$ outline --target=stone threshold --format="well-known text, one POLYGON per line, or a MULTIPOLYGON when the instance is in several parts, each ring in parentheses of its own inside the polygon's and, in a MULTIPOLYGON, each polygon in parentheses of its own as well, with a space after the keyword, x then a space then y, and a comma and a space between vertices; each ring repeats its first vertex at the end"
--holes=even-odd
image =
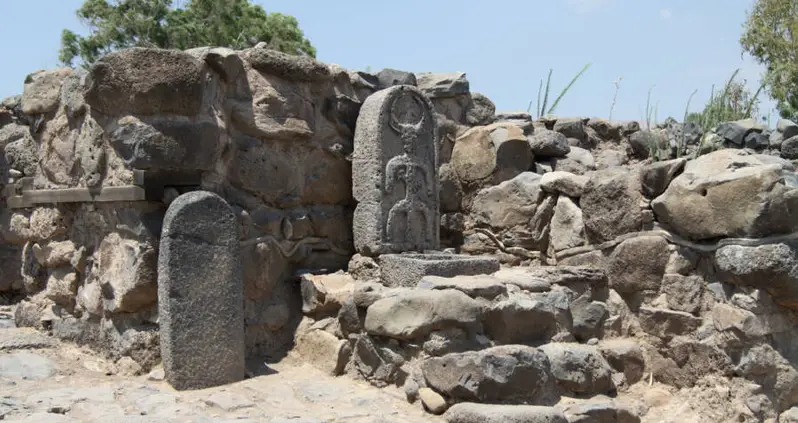
POLYGON ((140 170, 133 170, 133 185, 117 186, 97 188, 73 188, 36 190, 32 188, 33 181, 30 177, 22 178, 14 184, 6 186, 2 192, 2 198, 5 198, 7 206, 12 209, 27 208, 45 204, 74 203, 148 201, 161 200, 165 186, 198 186, 200 182, 200 175, 195 172, 155 172, 140 170))
POLYGON ((6 200, 8 207, 13 209, 33 207, 37 205, 48 204, 90 202, 110 202, 143 201, 147 198, 144 188, 134 185, 125 186, 105 187, 100 189, 80 188, 33 190, 24 190, 22 194, 9 197, 6 200))

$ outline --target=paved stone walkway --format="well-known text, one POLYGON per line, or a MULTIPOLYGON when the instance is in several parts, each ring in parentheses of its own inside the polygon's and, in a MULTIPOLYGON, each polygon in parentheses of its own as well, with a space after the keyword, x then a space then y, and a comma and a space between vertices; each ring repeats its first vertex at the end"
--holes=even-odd
POLYGON ((274 365, 250 363, 250 370, 268 373, 232 385, 204 390, 177 392, 163 381, 153 380, 148 375, 127 377, 107 374, 113 366, 89 350, 72 345, 58 342, 33 330, 16 328, 6 322, 0 328, 0 420, 36 423, 110 422, 115 423, 220 423, 224 422, 249 423, 321 423, 328 422, 383 423, 440 422, 444 420, 422 412, 421 404, 408 404, 400 390, 395 388, 377 389, 347 377, 333 378, 290 358, 274 365))

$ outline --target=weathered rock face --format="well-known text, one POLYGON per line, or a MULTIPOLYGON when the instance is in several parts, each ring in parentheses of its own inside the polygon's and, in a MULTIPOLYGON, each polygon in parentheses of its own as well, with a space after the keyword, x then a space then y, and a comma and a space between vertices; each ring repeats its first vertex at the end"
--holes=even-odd
POLYGON ((301 281, 300 286, 303 301, 302 308, 302 312, 307 315, 316 316, 325 316, 337 313, 352 295, 354 288, 354 280, 351 276, 343 274, 321 275, 315 275, 307 274, 300 276, 301 281))
POLYGON ((481 351, 451 354, 438 358, 431 358, 424 361, 421 366, 425 380, 430 387, 448 397, 461 401, 494 402, 518 402, 547 405, 552 401, 555 391, 548 358, 540 349, 515 345, 509 345, 486 349, 481 351))
POLYGON ((0 145, 4 145, 5 155, 4 160, 8 168, 17 171, 23 176, 27 176, 31 177, 38 173, 38 149, 28 127, 12 123, 0 129, 0 145))
POLYGON ((558 171, 563 171, 581 175, 585 174, 596 169, 596 164, 595 159, 590 151, 576 146, 571 146, 570 152, 564 157, 551 159, 555 170, 558 171))
POLYGON ((144 115, 169 114, 192 116, 199 113, 203 100, 203 86, 206 71, 202 62, 186 53, 167 50, 134 48, 104 56, 91 70, 86 81, 87 88, 86 99, 92 110, 111 116, 131 113, 144 115))
POLYGON ((676 336, 687 335, 695 331, 701 323, 701 319, 685 312, 645 307, 641 307, 639 316, 641 328, 647 333, 662 338, 668 339, 676 336))
POLYGON ((745 119, 737 121, 725 122, 720 124, 715 132, 730 143, 739 146, 743 146, 746 138, 751 132, 762 132, 762 127, 753 119, 745 119))
POLYGON ((733 371, 732 360, 724 351, 716 346, 692 340, 676 339, 671 343, 671 347, 665 354, 668 364, 657 376, 659 380, 677 387, 692 387, 705 375, 715 375, 730 376, 733 371))
POLYGON ((612 392, 615 388, 612 382, 612 369, 596 347, 577 344, 557 343, 550 343, 540 348, 546 354, 551 364, 551 371, 554 378, 562 389, 575 394, 592 395, 612 392))
POLYGON ((577 287, 581 285, 599 288, 607 285, 607 276, 604 270, 593 267, 585 266, 564 266, 550 266, 530 267, 525 269, 525 274, 531 277, 543 279, 553 284, 577 287))
POLYGON ((417 79, 415 74, 408 72, 392 69, 383 69, 377 73, 376 77, 378 81, 380 89, 383 89, 398 85, 406 85, 417 86, 417 79))
POLYGON ((557 194, 563 194, 570 197, 575 198, 581 197, 589 179, 587 176, 577 175, 568 172, 554 171, 542 175, 540 183, 543 190, 550 193, 557 194))
POLYGON ((614 370, 624 373, 625 382, 630 385, 634 384, 642 378, 645 367, 645 361, 642 348, 633 340, 623 339, 601 341, 598 347, 601 353, 614 370))
POLYGON ((486 96, 480 93, 472 93, 471 96, 472 102, 470 107, 466 113, 466 119, 468 124, 473 125, 489 125, 494 119, 496 108, 495 104, 486 96))
POLYGON ((157 297, 157 253, 151 246, 134 241, 122 239, 118 234, 114 233, 107 236, 100 245, 98 269, 98 282, 103 293, 104 308, 107 312, 114 313, 124 312, 129 313, 135 312, 155 304, 157 297))
POLYGON ((533 135, 529 137, 529 143, 532 151, 536 156, 549 157, 564 157, 571 151, 571 147, 568 143, 568 139, 562 133, 544 129, 537 129, 533 135))
POLYGON ((334 335, 328 332, 318 329, 314 329, 300 335, 297 340, 295 351, 306 361, 328 374, 336 376, 341 374, 351 355, 352 350, 348 342, 339 339, 334 335))
POLYGON ((419 282, 417 287, 423 289, 454 289, 462 292, 473 298, 478 298, 493 299, 505 293, 507 288, 502 279, 488 275, 481 275, 477 276, 459 276, 453 277, 425 276, 419 282))
POLYGON ((0 274, 0 292, 17 291, 22 290, 24 286, 23 278, 20 272, 20 264, 22 261, 22 250, 19 246, 0 245, 0 274))
POLYGON ((469 91, 470 85, 465 73, 461 72, 452 72, 450 73, 420 73, 416 74, 417 85, 421 92, 431 100, 436 112, 441 115, 447 120, 457 124, 467 124, 467 113, 471 108, 472 100, 469 91))
POLYGON ((646 158, 650 156, 654 153, 665 147, 663 137, 660 136, 659 132, 655 132, 647 130, 644 130, 633 133, 629 139, 629 144, 634 154, 635 155, 640 158, 646 158))
POLYGON ((483 312, 482 306, 462 292, 455 290, 435 290, 429 291, 411 291, 377 301, 368 308, 365 321, 365 329, 370 334, 406 340, 413 339, 427 334, 432 331, 449 327, 474 328, 480 320, 483 312))
POLYGON ((213 170, 220 153, 219 128, 215 122, 178 122, 158 120, 147 123, 127 115, 117 122, 118 128, 109 135, 111 144, 128 166, 138 169, 201 170, 213 170))
POLYGON ((631 423, 640 423, 640 417, 627 405, 619 404, 619 402, 602 398, 595 399, 566 406, 563 412, 570 423, 594 423, 608 422, 631 423))
POLYGON ((648 198, 655 198, 662 194, 676 175, 682 171, 687 160, 682 158, 669 161, 659 162, 650 165, 642 169, 640 173, 642 190, 643 194, 648 198))
POLYGON ((36 115, 48 113, 55 111, 59 104, 61 96, 61 87, 64 82, 74 71, 70 68, 65 68, 49 71, 38 71, 31 74, 26 78, 25 85, 21 101, 22 105, 22 111, 27 115, 36 115))
POLYGON ((609 312, 605 303, 598 301, 589 301, 586 296, 582 296, 571 302, 569 306, 571 314, 572 324, 571 332, 577 340, 584 341, 588 341, 592 339, 600 339, 603 335, 604 323, 609 316, 609 312))
POLYGON ((555 306, 543 295, 535 297, 511 297, 495 304, 486 312, 484 324, 486 333, 493 339, 502 344, 515 344, 541 343, 551 338, 557 330, 555 311, 555 306))
POLYGON ((668 244, 663 237, 655 236, 644 236, 623 241, 612 253, 607 270, 611 288, 624 295, 628 295, 650 291, 657 291, 661 284, 668 260, 668 244))
POLYGON ((755 287, 766 291, 771 294, 776 302, 784 306, 794 309, 798 308, 798 261, 796 261, 796 252, 798 247, 794 242, 764 245, 757 247, 751 247, 731 245, 720 248, 715 255, 715 263, 717 267, 719 280, 736 285, 755 287))
POLYGON ((551 222, 551 240, 550 244, 554 251, 559 251, 584 245, 585 241, 583 213, 581 209, 569 198, 565 196, 559 196, 556 205, 554 215, 551 222))
POLYGON ((580 200, 580 204, 583 213, 587 239, 592 243, 599 243, 610 240, 627 233, 640 231, 642 224, 642 213, 639 207, 639 203, 642 199, 639 180, 635 172, 614 168, 596 172, 591 174, 580 200))
POLYGON ((663 194, 652 201, 651 205, 659 221, 667 224, 684 237, 696 240, 701 240, 722 237, 759 237, 796 231, 796 223, 787 217, 798 207, 798 184, 791 164, 768 156, 752 155, 736 150, 726 149, 707 154, 687 163, 683 173, 673 180, 663 194))
POLYGON ((464 194, 462 184, 455 170, 450 163, 442 165, 439 169, 440 191, 440 202, 441 212, 457 212, 461 210, 461 206, 464 194))
POLYGON ((784 410, 798 403, 798 391, 796 384, 798 373, 778 352, 768 345, 763 345, 748 349, 736 369, 737 372, 761 384, 766 392, 771 393, 779 410, 784 410))
POLYGON ((456 140, 452 154, 451 162, 460 179, 466 183, 473 184, 487 180, 494 184, 508 180, 530 169, 534 157, 522 128, 511 123, 501 122, 487 126, 471 128, 456 140))
POLYGON ((540 175, 530 172, 523 172, 514 178, 493 187, 487 188, 479 192, 475 198, 472 205, 473 213, 477 222, 499 228, 506 228, 526 224, 531 220, 535 213, 541 192, 540 187, 540 175))
POLYGON ((662 291, 667 297, 668 304, 670 309, 691 313, 698 313, 702 304, 702 299, 704 291, 704 282, 702 278, 698 276, 684 276, 677 274, 666 274, 662 280, 662 291))
POLYGON ((469 90, 469 83, 466 78, 466 74, 462 72, 454 72, 452 73, 424 73, 416 74, 417 85, 422 92, 431 98, 442 98, 453 97, 459 95, 468 94, 469 90))

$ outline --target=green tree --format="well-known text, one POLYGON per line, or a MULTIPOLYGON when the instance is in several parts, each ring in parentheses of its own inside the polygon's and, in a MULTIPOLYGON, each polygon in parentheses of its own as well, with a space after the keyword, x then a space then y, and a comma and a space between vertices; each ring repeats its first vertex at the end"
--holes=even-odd
POLYGON ((277 13, 267 13, 262 7, 247 0, 189 0, 184 7, 173 7, 173 0, 87 0, 77 11, 78 19, 89 28, 89 36, 81 36, 67 29, 63 30, 59 58, 64 65, 71 67, 78 57, 86 67, 108 52, 135 46, 177 49, 186 49, 203 46, 222 46, 237 49, 247 48, 264 41, 270 48, 294 55, 307 55, 315 57, 316 51, 299 27, 298 21, 293 17, 277 13))
POLYGON ((769 94, 778 102, 778 109, 783 117, 790 117, 795 115, 798 110, 798 0, 757 0, 753 8, 748 14, 743 33, 740 40, 743 50, 755 58, 766 67, 764 82, 768 89, 769 94))

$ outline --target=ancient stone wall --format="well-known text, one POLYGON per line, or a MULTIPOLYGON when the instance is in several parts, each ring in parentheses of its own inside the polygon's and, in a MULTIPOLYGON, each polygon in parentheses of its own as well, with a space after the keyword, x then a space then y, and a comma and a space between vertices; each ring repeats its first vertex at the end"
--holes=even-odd
POLYGON ((23 321, 35 326, 52 326, 56 335, 99 343, 118 355, 157 346, 157 260, 161 226, 166 208, 180 193, 200 189, 218 193, 231 204, 240 222, 241 260, 243 264, 247 340, 249 353, 273 353, 290 344, 298 317, 298 290, 289 281, 296 268, 329 269, 344 268, 353 251, 351 217, 354 206, 351 190, 351 165, 346 156, 352 151, 354 125, 361 102, 378 87, 376 77, 368 81, 353 73, 306 58, 294 59, 259 47, 245 51, 205 48, 184 52, 148 49, 132 49, 108 55, 87 71, 67 69, 34 72, 26 79, 23 95, 3 101, 0 142, 6 153, 2 162, 3 180, 1 291, 23 293, 28 298, 19 309, 23 321))
MULTIPOLYGON (((38 70, 26 78, 22 95, 3 100, 0 110, 0 146, 5 151, 0 160, 0 203, 0 292, 11 301, 24 299, 17 311, 20 324, 50 329, 56 336, 97 346, 115 356, 131 355, 146 368, 158 359, 157 260, 164 213, 171 202, 186 191, 203 190, 220 194, 233 208, 239 221, 244 292, 247 352, 278 356, 291 345, 300 317, 299 284, 293 279, 296 269, 336 270, 345 268, 354 251, 352 219, 356 204, 352 191, 352 157, 355 127, 362 103, 374 92, 396 85, 419 86, 418 99, 431 103, 438 113, 425 117, 424 129, 433 149, 422 148, 429 157, 448 156, 447 147, 435 152, 438 131, 448 132, 448 140, 471 125, 493 121, 494 107, 488 98, 470 93, 465 74, 417 74, 386 69, 376 74, 352 71, 258 47, 243 51, 204 47, 186 52, 136 48, 107 55, 89 69, 38 70)), ((437 247, 437 206, 430 210, 428 247, 437 247)), ((427 183, 428 201, 437 202, 437 183, 427 183)), ((406 189, 398 180, 397 192, 406 189)))
POLYGON ((199 189, 217 194, 231 206, 238 221, 247 353, 279 357, 296 343, 297 353, 335 374, 347 372, 379 385, 398 383, 435 390, 449 404, 464 401, 495 401, 494 395, 548 405, 553 380, 569 395, 602 394, 624 389, 644 376, 686 390, 707 374, 741 377, 759 384, 771 405, 759 414, 780 412, 798 403, 795 385, 798 354, 792 344, 798 325, 798 229, 797 124, 782 120, 772 132, 753 121, 727 122, 710 132, 669 120, 654 128, 596 118, 533 118, 524 113, 497 113, 489 98, 471 91, 464 73, 416 74, 385 69, 377 74, 353 71, 256 47, 245 51, 205 48, 182 52, 136 48, 108 55, 87 71, 64 69, 31 73, 21 96, 3 101, 0 114, 2 208, 0 226, 0 293, 17 302, 17 324, 45 328, 60 337, 95 345, 115 356, 131 356, 146 368, 158 361, 158 263, 165 210, 179 195, 199 189), (410 269, 406 263, 424 255, 380 260, 381 254, 439 248, 479 256, 522 268, 477 271, 465 278, 422 275, 438 256, 410 269), (493 359, 521 364, 494 390, 457 385, 461 375, 444 369, 451 360, 470 360, 476 369, 493 359), (591 379, 568 371, 568 357, 582 357, 600 367, 591 379), (374 147, 361 157, 354 153, 356 144, 374 147), (429 230, 424 209, 441 225, 429 230), (540 387, 524 384, 530 374, 540 379, 540 387), (354 133, 366 126, 375 129, 359 138, 354 133), (397 230, 384 232, 395 221, 397 230))

